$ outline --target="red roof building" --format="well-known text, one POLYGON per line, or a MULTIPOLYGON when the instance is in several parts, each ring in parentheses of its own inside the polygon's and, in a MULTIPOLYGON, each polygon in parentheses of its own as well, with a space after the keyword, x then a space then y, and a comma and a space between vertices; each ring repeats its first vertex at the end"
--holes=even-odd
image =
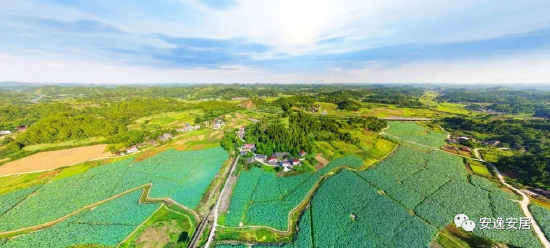
POLYGON ((471 149, 468 147, 462 147, 461 150, 467 152, 471 152, 471 149))
POLYGON ((306 155, 306 152, 302 150, 302 151, 299 152, 299 156, 303 157, 304 156, 306 155))

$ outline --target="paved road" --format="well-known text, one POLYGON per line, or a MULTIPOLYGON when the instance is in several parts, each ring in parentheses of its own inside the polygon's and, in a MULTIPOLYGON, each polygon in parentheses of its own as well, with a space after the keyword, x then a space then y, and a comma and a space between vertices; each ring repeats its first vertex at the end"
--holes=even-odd
POLYGON ((475 156, 481 161, 485 162, 491 166, 497 175, 500 182, 515 192, 523 197, 523 199, 520 203, 523 212, 525 216, 531 219, 531 223, 534 231, 540 240, 546 248, 550 248, 550 242, 546 238, 546 237, 537 223, 535 219, 531 213, 528 207, 530 203, 530 200, 528 196, 520 190, 508 184, 498 169, 491 163, 485 161, 480 157, 479 152, 477 147, 474 151, 475 156))
POLYGON ((219 214, 218 212, 221 200, 223 199, 223 196, 227 187, 226 187, 228 183, 230 177, 233 173, 236 167, 236 165, 240 157, 240 154, 235 160, 233 163, 225 182, 217 201, 216 205, 213 211, 214 211, 214 221, 209 235, 208 240, 205 246, 205 248, 209 248, 214 238, 215 233, 218 222, 219 214))

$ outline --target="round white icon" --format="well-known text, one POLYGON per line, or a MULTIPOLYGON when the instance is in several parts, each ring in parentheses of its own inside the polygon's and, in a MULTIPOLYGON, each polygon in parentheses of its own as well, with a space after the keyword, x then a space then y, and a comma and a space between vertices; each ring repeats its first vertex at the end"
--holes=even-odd
POLYGON ((467 220, 462 223, 462 228, 466 231, 470 232, 474 230, 475 226, 475 222, 474 222, 471 220, 467 220))
POLYGON ((455 216, 454 221, 454 222, 457 227, 461 227, 463 222, 466 220, 469 220, 468 216, 467 216, 464 214, 459 214, 455 216))

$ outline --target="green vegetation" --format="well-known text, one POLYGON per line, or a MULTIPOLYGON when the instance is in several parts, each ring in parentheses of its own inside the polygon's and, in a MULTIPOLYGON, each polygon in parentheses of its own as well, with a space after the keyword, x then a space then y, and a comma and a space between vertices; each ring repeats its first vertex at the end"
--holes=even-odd
MULTIPOLYGON (((485 164, 432 149, 444 146, 446 134, 439 130, 438 123, 454 136, 471 136, 480 141, 499 140, 500 144, 494 147, 471 140, 459 144, 474 148, 479 146, 484 159, 495 164, 510 176, 520 176, 511 182, 547 189, 550 182, 549 121, 538 117, 550 117, 548 101, 550 94, 545 91, 443 87, 351 85, 234 85, 167 86, 165 87, 92 87, 30 86, 21 88, 19 92, 0 90, 0 129, 14 132, 0 138, 0 164, 39 152, 95 144, 109 144, 108 150, 115 151, 156 138, 166 132, 173 134, 186 123, 202 125, 202 129, 184 133, 180 138, 131 159, 116 159, 107 164, 97 161, 46 172, 0 178, 0 233, 18 229, 20 233, 4 234, 0 240, 1 247, 92 247, 115 246, 125 240, 121 247, 147 247, 153 244, 165 247, 186 247, 195 230, 198 220, 193 212, 180 209, 175 203, 169 206, 162 199, 167 198, 204 214, 219 189, 212 182, 229 155, 236 155, 243 142, 256 143, 259 153, 290 152, 293 157, 302 149, 308 153, 301 166, 289 174, 277 173, 277 168, 239 165, 228 212, 222 214, 216 236, 217 241, 265 242, 253 247, 428 247, 433 240, 444 247, 495 246, 495 242, 502 242, 511 247, 541 247, 531 231, 475 230, 472 234, 456 231, 451 219, 458 213, 467 214, 471 219, 505 217, 524 217, 516 201, 518 197, 504 191, 485 164), (91 204, 99 204, 39 231, 19 230, 62 218, 91 204), (377 117, 424 117, 437 119, 432 123, 388 122, 377 117), (220 130, 214 131, 202 122, 223 119, 227 124, 220 130), (234 130, 246 124, 245 141, 238 139, 234 130), (317 165, 317 154, 332 162, 323 167, 317 165), (375 164, 394 150, 396 143, 401 146, 382 163, 375 164), (39 94, 45 95, 38 104, 29 103, 39 94), (388 135, 377 134, 389 124, 388 135), (15 129, 24 125, 28 127, 26 131, 15 129), (150 198, 140 195, 143 190, 150 198), (171 149, 196 151, 180 152, 171 149)), ((536 218, 548 237, 548 210, 537 206, 530 206, 536 218)), ((215 247, 244 247, 220 244, 215 247)))
POLYGON ((193 208, 198 204, 204 192, 227 158, 227 154, 219 147, 205 150, 180 152, 169 150, 146 160, 132 164, 132 160, 128 159, 101 166, 97 166, 89 169, 84 173, 47 183, 25 200, 12 207, 10 211, 0 218, 0 231, 8 231, 41 224, 63 217, 83 207, 106 199, 131 189, 147 184, 152 182, 152 187, 149 196, 155 198, 169 197, 186 206, 193 208))
POLYGON ((140 227, 119 246, 122 247, 148 247, 152 245, 162 245, 172 247, 187 247, 191 237, 194 233, 196 226, 193 216, 179 210, 174 206, 170 207, 163 205, 140 227))
POLYGON ((529 208, 535 219, 544 233, 547 239, 549 239, 550 237, 550 209, 537 205, 530 205, 529 208))
POLYGON ((265 226, 269 226, 279 230, 286 230, 289 222, 289 212, 296 207, 302 202, 313 187, 324 175, 336 168, 343 166, 358 168, 363 166, 363 161, 359 158, 355 156, 346 156, 335 160, 315 173, 303 173, 295 176, 279 177, 275 177, 274 173, 262 171, 261 169, 255 167, 248 171, 241 171, 230 204, 229 210, 224 225, 238 227, 242 221, 244 225, 265 226))
POLYGON ((9 240, 6 244, 6 247, 66 247, 79 244, 99 244, 107 246, 114 246, 127 236, 145 219, 155 211, 158 206, 154 204, 139 204, 138 202, 141 192, 136 192, 126 195, 106 203, 92 210, 84 211, 58 224, 40 231, 22 235, 9 240))
POLYGON ((512 90, 508 88, 498 87, 500 88, 478 89, 451 89, 443 92, 443 95, 437 98, 439 101, 459 102, 486 103, 492 103, 489 108, 499 112, 518 113, 525 113, 541 115, 548 115, 548 100, 550 100, 550 94, 546 91, 524 90, 512 90))
POLYGON ((460 118, 447 118, 443 120, 445 127, 454 130, 462 130, 470 134, 479 139, 490 139, 497 140, 501 142, 500 146, 505 148, 512 147, 525 149, 526 152, 517 155, 510 151, 499 151, 495 152, 489 151, 483 153, 484 159, 497 165, 506 168, 510 168, 519 174, 521 183, 537 187, 543 187, 547 188, 550 181, 550 155, 549 151, 550 123, 546 120, 483 120, 460 118), (505 157, 497 153, 507 153, 505 157))
MULTIPOLYGON (((288 152, 296 156, 300 150, 313 151, 314 141, 342 141, 354 145, 358 145, 360 141, 358 138, 352 136, 350 132, 342 131, 337 122, 321 117, 316 117, 301 111, 297 113, 287 112, 288 118, 288 125, 284 125, 278 118, 267 121, 262 121, 247 127, 245 138, 247 143, 255 143, 257 146, 257 152, 261 154, 270 154, 281 151, 288 152)), ((357 123, 374 130, 379 130, 385 126, 385 122, 374 118, 368 119, 358 119, 350 124, 357 123)))
POLYGON ((403 139, 419 143, 425 145, 433 147, 442 147, 445 143, 446 134, 442 133, 441 131, 437 131, 431 130, 423 126, 414 123, 408 122, 389 122, 390 129, 386 130, 388 134, 396 136, 403 139))

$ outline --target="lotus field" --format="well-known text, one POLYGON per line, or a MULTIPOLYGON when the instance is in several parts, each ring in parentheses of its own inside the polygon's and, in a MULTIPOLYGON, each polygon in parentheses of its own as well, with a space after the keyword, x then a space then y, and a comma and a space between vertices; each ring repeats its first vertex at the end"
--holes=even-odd
POLYGON ((95 243, 110 246, 116 245, 127 236, 142 222, 158 208, 158 204, 138 204, 141 191, 136 191, 108 202, 92 210, 88 210, 80 213, 62 222, 44 230, 15 237, 7 243, 6 247, 67 247, 79 244, 95 243))
POLYGON ((224 224, 228 226, 239 226, 241 222, 245 225, 255 225, 269 226, 281 230, 286 230, 288 225, 289 212, 301 203, 306 196, 323 175, 335 168, 342 166, 356 167, 357 168, 363 166, 363 161, 357 156, 350 155, 335 160, 327 165, 316 173, 305 173, 293 176, 283 177, 275 177, 275 173, 265 172, 260 169, 255 167, 248 171, 241 171, 231 200, 227 217, 224 224))
MULTIPOLYGON (((456 214, 463 213, 475 220, 483 217, 494 218, 524 217, 517 202, 512 201, 518 197, 500 189, 498 184, 476 175, 469 175, 463 163, 462 158, 438 151, 425 152, 402 145, 397 151, 383 162, 365 171, 357 171, 343 170, 322 183, 311 201, 310 206, 303 214, 299 223, 299 230, 293 243, 285 246, 292 247, 324 247, 342 246, 357 247, 428 247, 437 233, 451 223, 456 214)), ((265 204, 251 200, 244 213, 245 225, 252 223, 260 223, 279 228, 286 224, 289 208, 281 207, 281 203, 286 203, 284 197, 279 204, 265 204), (263 222, 254 222, 248 218, 254 207, 264 209, 263 222), (280 224, 274 216, 284 219, 280 224)), ((542 247, 531 230, 484 230, 474 229, 474 235, 520 247, 542 247)), ((265 175, 258 169, 243 174, 256 174, 255 192, 273 185, 271 179, 263 180, 265 175), (272 183, 264 186, 261 181, 272 183)), ((547 209, 539 212, 537 217, 544 221, 550 214, 547 209)), ((298 177, 303 182, 298 189, 302 186, 309 186, 306 176, 298 177)), ((285 178, 275 178, 279 182, 285 178)))
POLYGON ((547 239, 549 239, 550 237, 550 209, 546 207, 544 207, 537 205, 530 205, 529 208, 540 227, 544 233, 547 239))
POLYGON ((149 198, 170 198, 190 208, 195 208, 210 183, 229 156, 222 148, 212 148, 207 150, 181 152, 173 150, 169 150, 134 164, 132 158, 100 166, 93 167, 80 174, 47 183, 39 187, 20 190, 0 195, 0 232, 12 231, 53 221, 68 215, 86 206, 100 202, 112 197, 120 197, 104 203, 92 211, 81 213, 42 231, 22 236, 7 243, 10 248, 25 244, 25 240, 37 240, 49 233, 56 238, 58 232, 68 233, 73 231, 86 233, 80 237, 76 234, 72 240, 70 234, 66 236, 63 244, 75 241, 75 244, 90 242, 111 245, 119 242, 140 223, 146 219, 158 206, 138 204, 138 200, 142 190, 136 188, 152 183, 149 198), (102 234, 108 234, 107 238, 102 234))

